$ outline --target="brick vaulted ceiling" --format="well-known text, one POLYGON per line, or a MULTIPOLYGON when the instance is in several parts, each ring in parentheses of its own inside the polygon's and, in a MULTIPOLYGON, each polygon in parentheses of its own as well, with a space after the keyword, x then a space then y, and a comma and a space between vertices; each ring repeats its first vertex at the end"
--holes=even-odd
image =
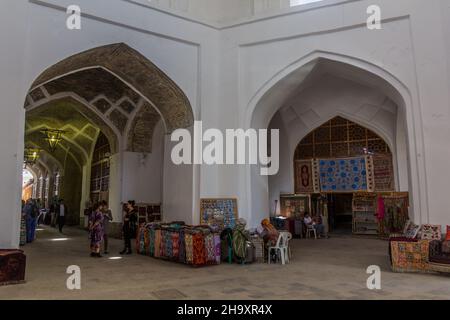
POLYGON ((58 159, 68 152, 81 166, 88 159, 99 131, 103 132, 110 141, 112 152, 117 152, 120 147, 133 152, 151 152, 153 131, 157 123, 162 119, 168 133, 178 128, 185 128, 193 125, 193 116, 191 107, 187 98, 178 86, 159 69, 138 52, 124 44, 114 44, 89 50, 70 57, 52 66, 41 74, 33 84, 25 102, 26 114, 26 140, 45 149, 39 142, 40 129, 46 128, 65 129, 64 140, 59 151, 62 155, 54 155, 58 159))

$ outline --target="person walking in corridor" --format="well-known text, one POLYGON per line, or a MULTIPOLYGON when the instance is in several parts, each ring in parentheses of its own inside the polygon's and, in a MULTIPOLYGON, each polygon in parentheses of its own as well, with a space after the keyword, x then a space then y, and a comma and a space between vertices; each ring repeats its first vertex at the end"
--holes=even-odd
POLYGON ((33 199, 29 199, 26 204, 24 208, 26 223, 26 242, 29 243, 33 242, 35 238, 36 223, 37 213, 37 208, 34 203, 33 199))
POLYGON ((132 254, 131 243, 131 239, 136 238, 137 226, 137 212, 135 208, 135 202, 131 200, 127 202, 125 210, 125 214, 123 218, 123 231, 124 245, 124 249, 119 254, 132 254))
POLYGON ((65 225, 66 217, 66 216, 68 212, 67 207, 64 203, 64 199, 60 199, 58 203, 58 205, 56 205, 56 210, 55 210, 57 222, 59 228, 59 232, 62 233, 64 225, 65 225))

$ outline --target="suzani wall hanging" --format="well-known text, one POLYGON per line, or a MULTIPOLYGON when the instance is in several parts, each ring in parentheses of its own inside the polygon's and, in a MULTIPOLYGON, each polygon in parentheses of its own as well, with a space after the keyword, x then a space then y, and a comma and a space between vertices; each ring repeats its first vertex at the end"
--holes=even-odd
POLYGON ((362 157, 349 158, 335 159, 318 159, 319 167, 320 188, 322 192, 345 192, 370 191, 373 185, 373 172, 372 168, 367 168, 368 161, 367 157, 362 157))

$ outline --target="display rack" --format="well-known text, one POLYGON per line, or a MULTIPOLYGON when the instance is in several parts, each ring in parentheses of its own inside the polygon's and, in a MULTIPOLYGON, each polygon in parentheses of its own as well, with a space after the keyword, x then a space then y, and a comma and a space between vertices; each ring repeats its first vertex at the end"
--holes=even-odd
MULTIPOLYGON (((162 207, 161 203, 156 204, 138 203, 135 206, 138 216, 138 222, 139 224, 143 223, 158 222, 162 221, 162 207)), ((124 206, 123 210, 125 211, 126 205, 125 203, 124 206)))
POLYGON ((234 228, 238 219, 238 209, 237 198, 201 198, 200 201, 200 224, 209 225, 213 224, 215 220, 215 216, 223 216, 223 224, 224 228, 234 228))
POLYGON ((353 234, 362 235, 379 235, 379 225, 376 214, 377 206, 377 195, 369 193, 355 193, 353 197, 352 207, 353 209, 353 234))

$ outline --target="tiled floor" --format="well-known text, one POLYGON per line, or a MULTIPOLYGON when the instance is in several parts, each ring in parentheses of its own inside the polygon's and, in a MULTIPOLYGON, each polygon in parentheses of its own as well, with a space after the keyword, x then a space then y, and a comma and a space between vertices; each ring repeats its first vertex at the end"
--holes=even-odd
MULTIPOLYGON (((119 260, 111 260, 106 257, 99 259, 90 258, 87 233, 81 230, 68 228, 63 237, 51 228, 38 231, 38 241, 25 247, 28 261, 27 282, 21 285, 0 287, 0 299, 259 299, 450 299, 450 277, 436 274, 397 274, 390 271, 387 254, 387 242, 379 240, 344 237, 338 237, 325 240, 294 240, 292 245, 293 249, 293 261, 287 266, 278 265, 256 264, 243 266, 223 264, 218 266, 196 268, 137 255, 126 256, 119 260), (66 287, 67 274, 65 269, 70 265, 79 265, 82 273, 82 290, 69 291, 66 287), (368 275, 365 269, 370 265, 379 265, 382 271, 382 290, 372 291, 367 289, 366 282, 368 275), (54 241, 61 238, 67 239, 54 241)), ((117 240, 112 240, 110 257, 118 256, 122 243, 117 240)))

